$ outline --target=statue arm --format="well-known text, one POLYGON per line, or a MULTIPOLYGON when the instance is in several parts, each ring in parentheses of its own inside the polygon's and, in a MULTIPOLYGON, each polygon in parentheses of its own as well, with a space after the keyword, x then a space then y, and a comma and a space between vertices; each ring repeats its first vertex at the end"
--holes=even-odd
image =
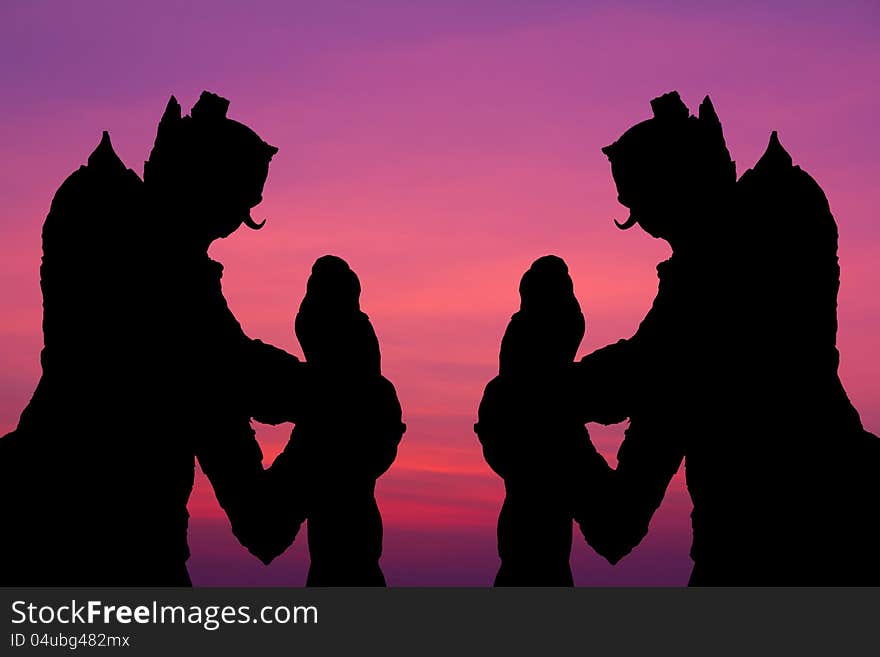
POLYGON ((310 473, 313 463, 310 440, 291 440, 269 468, 263 469, 261 451, 248 418, 267 424, 308 421, 323 426, 336 422, 347 422, 358 429, 369 427, 379 439, 363 445, 359 453, 360 463, 378 476, 390 467, 397 453, 397 446, 405 430, 400 407, 393 384, 379 376, 375 385, 349 387, 321 380, 308 364, 279 348, 247 336, 224 300, 216 306, 223 311, 214 326, 227 334, 218 341, 229 346, 230 366, 236 379, 235 387, 238 392, 233 411, 241 414, 241 419, 228 420, 232 414, 220 408, 222 417, 204 432, 205 438, 196 453, 202 467, 214 487, 218 500, 231 521, 233 532, 241 543, 264 563, 268 563, 290 546, 307 515, 310 473))
POLYGON ((264 469, 262 452, 249 419, 272 425, 297 420, 308 403, 307 365, 281 349, 247 337, 222 296, 218 295, 215 307, 219 312, 212 324, 217 332, 216 343, 227 345, 225 368, 235 392, 203 423, 196 449, 196 455, 215 492, 217 499, 230 521, 233 533, 242 545, 267 565, 292 544, 305 517, 306 480, 301 471, 291 466, 264 469))
POLYGON ((484 458, 494 472, 503 478, 509 473, 512 464, 528 460, 528 453, 518 453, 521 449, 528 450, 528 445, 520 445, 510 437, 521 433, 525 425, 546 429, 552 418, 570 418, 573 423, 582 425, 588 422, 607 424, 622 422, 629 416, 629 399, 626 385, 633 375, 634 362, 637 358, 637 343, 633 339, 620 341, 596 351, 570 366, 565 374, 555 381, 540 381, 525 385, 502 375, 497 376, 486 385, 478 410, 478 420, 474 428, 482 447, 484 458))
POLYGON ((654 355, 663 350, 663 343, 671 328, 675 327, 673 291, 668 282, 661 277, 659 291, 649 311, 632 337, 623 339, 592 352, 573 365, 567 388, 574 414, 583 422, 595 422, 607 425, 622 422, 630 416, 633 398, 639 388, 644 385, 645 373, 654 355))
POLYGON ((311 407, 314 388, 310 383, 312 378, 309 365, 283 350, 260 340, 245 338, 242 361, 243 380, 241 382, 250 416, 261 423, 275 425, 286 422, 296 422, 302 418, 304 412, 311 407))
MULTIPOLYGON (((234 534, 249 551, 267 564, 290 547, 307 515, 315 447, 309 440, 294 440, 295 431, 282 453, 264 471, 261 450, 249 423, 243 420, 238 427, 235 422, 218 423, 215 431, 209 433, 197 454, 200 464, 211 482, 220 503, 230 520, 234 534)), ((355 443, 358 453, 346 455, 377 478, 388 469, 396 457, 398 444, 405 430, 401 408, 393 385, 382 376, 375 383, 347 392, 309 375, 308 365, 280 349, 253 339, 247 343, 246 357, 242 365, 246 383, 257 381, 260 385, 246 385, 242 417, 249 415, 258 421, 272 424, 306 419, 325 427, 337 421, 353 434, 368 426, 375 440, 355 443)))
POLYGON ((683 447, 669 437, 650 430, 634 421, 628 429, 618 452, 618 467, 614 470, 609 468, 602 457, 598 454, 578 459, 579 471, 572 476, 572 480, 580 483, 576 492, 575 517, 587 542, 610 563, 615 564, 639 544, 647 533, 651 518, 661 503, 670 481, 677 471, 684 457, 683 447))
POLYGON ((630 395, 636 376, 636 366, 640 344, 637 336, 626 340, 622 340, 597 350, 575 363, 571 369, 568 393, 573 413, 581 423, 594 422, 607 425, 622 422, 629 416, 630 395))
POLYGON ((297 462, 297 467, 271 468, 265 471, 262 464, 263 454, 248 420, 230 421, 228 417, 219 422, 212 432, 209 427, 196 451, 199 464, 211 483, 218 501, 230 521, 233 533, 242 545, 267 565, 290 546, 306 516, 305 507, 306 480, 301 470, 305 464, 297 462))

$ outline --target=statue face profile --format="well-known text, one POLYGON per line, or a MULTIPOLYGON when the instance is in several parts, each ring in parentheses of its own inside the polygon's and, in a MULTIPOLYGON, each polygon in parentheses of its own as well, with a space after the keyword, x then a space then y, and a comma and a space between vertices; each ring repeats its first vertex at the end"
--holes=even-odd
POLYGON ((251 210, 260 203, 270 161, 278 149, 264 142, 250 127, 226 117, 229 101, 209 92, 203 92, 189 116, 182 116, 180 105, 172 95, 159 126, 156 141, 144 171, 144 181, 155 197, 159 198, 163 207, 169 208, 186 223, 178 227, 203 243, 226 237, 243 224, 255 230, 263 226, 251 219, 251 210))
POLYGON ((735 183, 735 167, 725 146, 720 122, 708 97, 701 104, 698 117, 692 117, 676 91, 652 100, 653 117, 630 128, 614 143, 601 149, 609 158, 618 193, 618 201, 630 210, 629 219, 616 225, 625 230, 637 224, 652 236, 672 242, 681 241, 694 233, 695 224, 717 198, 735 183))

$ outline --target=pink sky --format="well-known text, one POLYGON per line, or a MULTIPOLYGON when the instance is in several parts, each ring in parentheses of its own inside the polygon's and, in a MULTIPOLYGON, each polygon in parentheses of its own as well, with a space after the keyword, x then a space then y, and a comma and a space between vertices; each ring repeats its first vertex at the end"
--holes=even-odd
MULTIPOLYGON (((496 372, 499 339, 518 302, 517 280, 535 257, 554 252, 567 260, 589 323, 582 354, 633 332, 656 292, 656 265, 669 251, 641 232, 617 232, 610 219, 622 215, 601 147, 650 114, 649 99, 675 88, 694 110, 704 94, 711 94, 740 174, 758 159, 773 128, 797 162, 822 184, 839 224, 842 277, 839 301, 841 376, 868 429, 880 432, 878 257, 880 237, 874 210, 880 205, 877 72, 880 68, 880 10, 875 3, 719 3, 447 2, 189 3, 184 11, 175 3, 35 3, 12 0, 0 7, 0 85, 4 101, 0 137, 0 193, 5 205, 0 231, 0 359, 0 433, 13 428, 39 377, 41 302, 39 290, 40 228, 55 189, 89 154, 106 128, 124 162, 141 174, 163 107, 173 92, 187 109, 205 88, 232 99, 230 113, 279 147, 257 217, 270 217, 265 231, 237 233, 211 251, 225 265, 224 292, 247 332, 299 354, 291 323, 312 261, 327 252, 345 257, 362 278, 363 304, 382 340, 384 373, 396 383, 409 427, 397 462, 377 487, 386 529, 384 567, 389 584, 488 585, 497 567, 494 531, 504 489, 485 464, 471 429, 483 385, 496 372)), ((689 570, 689 499, 678 476, 643 545, 617 568, 609 567, 576 540, 573 563, 577 584, 684 584, 689 570)), ((304 539, 268 569, 237 547, 205 481, 199 480, 192 499, 191 568, 196 584, 303 584, 307 558, 304 539)), ((281 450, 290 428, 257 427, 268 458, 281 450)), ((598 447, 613 459, 623 427, 591 428, 598 447)))

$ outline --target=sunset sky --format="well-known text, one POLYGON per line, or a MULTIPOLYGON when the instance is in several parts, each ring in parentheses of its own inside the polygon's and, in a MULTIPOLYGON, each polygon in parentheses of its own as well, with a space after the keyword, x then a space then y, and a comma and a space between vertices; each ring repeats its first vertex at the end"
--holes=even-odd
MULTIPOLYGON (((795 162, 815 177, 827 194, 840 231, 839 347, 842 379, 868 430, 880 433, 880 274, 880 135, 880 3, 862 2, 659 2, 583 2, 555 0, 395 0, 300 2, 56 2, 5 0, 0 7, 0 198, 4 204, 0 233, 0 434, 13 429, 38 380, 41 344, 40 229, 55 190, 87 158, 106 129, 126 165, 142 175, 159 117, 172 93, 187 111, 205 88, 231 99, 229 116, 251 126, 278 149, 256 218, 269 217, 264 231, 241 230, 211 249, 225 267, 223 287, 230 306, 248 333, 301 355, 292 327, 312 261, 329 252, 345 258, 362 279, 362 303, 381 339, 384 374, 396 384, 408 427, 397 462, 376 487, 385 527, 384 571, 390 585, 489 585, 497 569, 495 529, 504 486, 485 464, 472 428, 483 386, 496 373, 500 335, 518 303, 518 279, 534 258, 553 252, 568 261, 588 324, 581 354, 633 333, 656 293, 656 265, 669 249, 638 230, 618 232, 611 219, 623 217, 602 148, 650 113, 649 100, 675 88, 694 112, 705 93, 711 95, 740 175, 760 157, 774 128, 795 162)), ((308 561, 304 531, 291 550, 267 569, 236 544, 204 476, 191 497, 190 570, 196 585, 303 585, 308 561)), ((685 584, 690 570, 690 501, 679 474, 641 547, 614 568, 602 561, 576 536, 572 562, 577 585, 685 584)), ((283 447, 291 427, 256 427, 268 463, 283 447)), ((594 442, 613 461, 624 427, 590 427, 594 442)))

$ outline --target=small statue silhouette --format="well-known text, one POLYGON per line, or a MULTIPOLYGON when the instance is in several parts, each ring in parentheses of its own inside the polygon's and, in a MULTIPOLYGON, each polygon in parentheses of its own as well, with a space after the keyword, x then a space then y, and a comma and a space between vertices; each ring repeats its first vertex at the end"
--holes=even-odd
MULTIPOLYGON (((359 418, 298 424, 291 435, 291 449, 300 449, 309 454, 306 460, 312 465, 307 509, 309 550, 311 563, 307 579, 307 586, 385 586, 385 580, 379 564, 382 548, 382 520, 375 496, 375 480, 388 468, 396 455, 396 443, 360 424, 359 418), (382 455, 379 460, 364 457, 369 450, 382 455)), ((295 321, 296 334, 308 362, 326 383, 328 389, 374 385, 381 377, 379 342, 369 318, 359 307, 361 288, 358 278, 344 260, 328 254, 314 263, 305 295, 295 321)))
MULTIPOLYGON (((495 586, 573 586, 573 579, 569 563, 572 540, 573 511, 566 487, 555 472, 546 467, 548 453, 557 452, 561 441, 589 441, 585 426, 574 421, 565 426, 542 418, 541 425, 525 424, 505 438, 516 457, 503 466, 492 462, 503 471, 506 494, 498 522, 498 548, 501 566, 495 580, 495 586)), ((524 275, 519 286, 521 309, 513 315, 501 342, 499 375, 515 386, 541 385, 543 381, 559 377, 573 361, 585 331, 585 321, 575 294, 565 261, 555 256, 545 256, 535 261, 524 275)), ((492 459, 491 450, 487 450, 487 458, 492 459)))

